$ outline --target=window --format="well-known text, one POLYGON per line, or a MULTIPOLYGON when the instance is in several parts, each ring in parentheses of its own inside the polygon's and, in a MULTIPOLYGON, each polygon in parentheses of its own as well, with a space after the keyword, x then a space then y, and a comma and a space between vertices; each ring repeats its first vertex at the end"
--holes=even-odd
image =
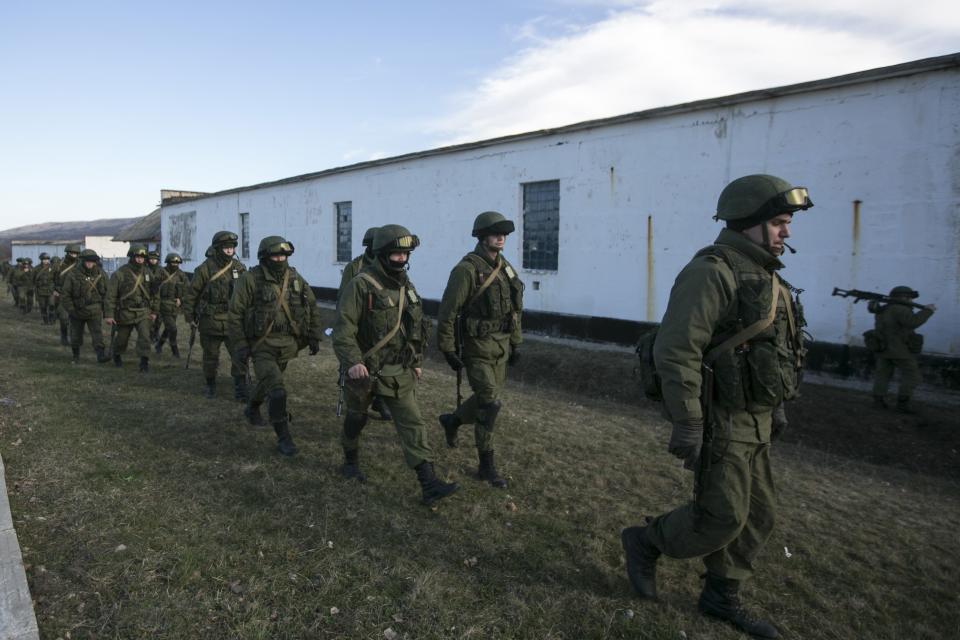
POLYGON ((558 267, 559 239, 559 180, 553 180, 523 184, 523 268, 531 270, 556 271, 558 267))
POLYGON ((250 240, 249 217, 249 212, 239 213, 240 241, 240 255, 241 259, 249 259, 250 255, 250 240))
POLYGON ((337 257, 337 261, 343 263, 349 262, 352 258, 352 201, 335 203, 336 219, 336 231, 337 245, 336 249, 337 257))

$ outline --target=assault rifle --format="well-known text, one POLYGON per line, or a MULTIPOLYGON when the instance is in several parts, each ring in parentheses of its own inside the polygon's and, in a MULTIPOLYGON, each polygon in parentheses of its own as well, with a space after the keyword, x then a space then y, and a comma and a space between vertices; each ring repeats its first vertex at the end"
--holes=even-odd
POLYGON ((883 294, 873 292, 858 290, 846 290, 835 287, 832 292, 832 296, 849 297, 854 297, 854 304, 862 300, 866 300, 870 302, 874 302, 888 304, 897 304, 907 306, 918 309, 925 309, 926 305, 916 303, 894 298, 883 294))
POLYGON ((188 347, 188 356, 185 365, 185 369, 189 369, 192 353, 196 339, 201 315, 205 307, 205 303, 201 303, 196 310, 191 325, 191 330, 188 347))
POLYGON ((336 408, 336 417, 341 417, 344 400, 346 376, 346 369, 341 366, 340 368, 338 382, 338 398, 336 408))
POLYGON ((115 352, 115 346, 116 338, 118 331, 118 325, 115 321, 111 326, 111 336, 109 348, 108 357, 113 357, 115 352))

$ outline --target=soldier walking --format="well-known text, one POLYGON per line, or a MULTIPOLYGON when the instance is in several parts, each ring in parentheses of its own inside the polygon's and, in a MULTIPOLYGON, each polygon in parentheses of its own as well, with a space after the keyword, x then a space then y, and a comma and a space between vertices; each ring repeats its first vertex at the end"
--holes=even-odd
POLYGON ((475 439, 479 461, 479 478, 498 488, 506 488, 507 482, 497 472, 494 458, 493 435, 501 405, 500 397, 505 381, 507 365, 515 365, 520 357, 523 284, 512 266, 502 254, 507 236, 515 230, 514 223, 497 212, 489 211, 477 215, 471 235, 478 239, 475 249, 464 257, 452 270, 440 304, 437 333, 438 346, 451 368, 458 372, 465 368, 473 394, 451 413, 440 415, 439 420, 444 430, 448 446, 455 448, 458 428, 463 424, 474 424, 475 439))
POLYGON ((49 255, 45 252, 40 254, 40 266, 34 270, 34 286, 41 315, 42 324, 46 325, 53 322, 50 302, 54 289, 54 281, 56 275, 51 264, 49 255))
POLYGON ((216 392, 216 378, 221 344, 225 344, 231 359, 231 373, 234 384, 234 398, 246 402, 248 392, 246 382, 246 364, 237 362, 234 356, 237 349, 229 335, 228 324, 229 303, 235 283, 247 268, 234 256, 238 239, 237 235, 229 231, 220 231, 214 234, 211 245, 206 252, 206 260, 196 269, 184 302, 184 311, 187 318, 198 325, 203 355, 203 373, 205 380, 205 394, 208 399, 214 399, 216 392))
POLYGON ((126 351, 131 333, 137 330, 136 351, 139 358, 139 371, 146 374, 149 370, 149 360, 151 345, 149 338, 150 327, 158 312, 158 303, 152 292, 154 287, 151 275, 145 264, 147 253, 146 247, 139 244, 133 244, 128 251, 129 262, 118 269, 110 276, 104 308, 105 319, 114 334, 111 339, 113 362, 118 367, 122 366, 122 354, 126 351))
POLYGON ((53 297, 55 302, 54 306, 59 319, 60 337, 61 344, 65 346, 71 343, 68 338, 70 323, 70 314, 62 304, 63 283, 68 275, 77 268, 80 263, 78 259, 81 252, 80 244, 68 244, 65 249, 65 256, 63 260, 57 267, 55 272, 53 297))
POLYGON ((880 337, 884 349, 875 353, 877 364, 873 392, 875 407, 887 408, 885 397, 890 382, 896 369, 900 369, 901 374, 896 407, 900 413, 915 413, 910 404, 913 392, 920 382, 921 378, 917 357, 922 349, 922 337, 914 331, 928 320, 936 310, 936 306, 931 304, 914 313, 908 304, 919 296, 918 292, 907 286, 895 286, 888 296, 895 301, 885 305, 872 303, 867 307, 875 316, 875 331, 880 337))
POLYGON ((28 314, 32 312, 34 296, 34 291, 32 259, 28 257, 23 257, 20 262, 19 269, 14 273, 12 282, 15 288, 15 294, 18 298, 18 305, 22 314, 28 314))
POLYGON ((359 466, 359 449, 360 435, 367 421, 367 409, 375 396, 381 397, 390 409, 407 465, 416 471, 424 502, 428 504, 448 496, 459 488, 457 484, 443 482, 435 476, 426 427, 416 399, 416 386, 421 376, 423 352, 427 338, 427 326, 423 317, 421 300, 407 274, 410 253, 419 245, 419 239, 402 226, 390 224, 378 228, 371 243, 376 260, 362 269, 343 289, 333 336, 335 352, 347 379, 347 411, 343 426, 342 442, 344 453, 343 477, 362 482, 366 479, 359 466))
POLYGON ((163 331, 155 341, 155 350, 157 354, 161 353, 164 342, 168 340, 173 357, 179 358, 177 319, 189 285, 189 280, 180 268, 182 257, 176 253, 168 253, 165 259, 165 267, 160 269, 157 284, 157 291, 159 302, 159 316, 163 324, 163 331))
POLYGON ((79 362, 79 355, 85 328, 89 330, 91 341, 99 363, 105 362, 109 359, 105 353, 102 331, 103 307, 107 293, 107 283, 103 272, 99 265, 99 258, 96 252, 90 249, 85 249, 78 254, 78 260, 62 279, 60 285, 60 300, 63 310, 68 316, 70 324, 70 344, 74 363, 79 362))
POLYGON ((753 574, 753 563, 773 529, 776 500, 770 460, 770 443, 785 425, 785 418, 775 416, 784 401, 796 397, 803 352, 801 321, 788 284, 775 272, 784 266, 780 260, 794 212, 812 207, 807 190, 770 175, 751 175, 732 181, 719 196, 716 218, 727 222, 714 244, 698 252, 677 277, 653 348, 656 367, 662 381, 664 408, 674 426, 668 449, 695 473, 695 501, 651 520, 647 526, 625 528, 621 535, 627 561, 627 575, 638 596, 656 599, 656 562, 661 554, 674 558, 702 557, 708 571, 698 605, 701 612, 727 621, 753 636, 776 639, 778 632, 770 622, 756 618, 741 606, 739 586, 753 574))
MULTIPOLYGON (((148 251, 147 257, 146 268, 150 274, 153 285, 151 295, 158 295, 158 288, 160 280, 164 267, 159 265, 160 255, 157 250, 148 251)), ((162 323, 159 313, 151 323, 150 340, 151 344, 157 344, 162 323)))
POLYGON ((257 255, 260 264, 243 274, 237 282, 229 306, 229 330, 232 344, 237 345, 236 360, 244 364, 252 358, 257 380, 244 413, 251 424, 257 426, 264 425, 260 410, 264 401, 268 399, 268 415, 277 437, 277 449, 282 455, 293 456, 298 452, 290 433, 286 391, 283 374, 289 361, 296 357, 302 348, 309 347, 310 356, 318 354, 322 328, 315 297, 309 285, 287 261, 296 248, 281 236, 270 236, 261 240, 257 255))

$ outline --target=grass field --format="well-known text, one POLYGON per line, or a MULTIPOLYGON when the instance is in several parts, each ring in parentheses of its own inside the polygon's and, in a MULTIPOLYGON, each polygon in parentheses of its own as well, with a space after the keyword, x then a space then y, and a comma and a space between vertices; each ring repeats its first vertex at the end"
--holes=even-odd
MULTIPOLYGON (((454 401, 454 376, 436 360, 429 363, 419 393, 442 475, 462 483, 461 491, 432 510, 421 505, 415 475, 404 466, 392 425, 372 420, 365 431, 360 461, 370 481, 362 487, 339 479, 339 424, 334 415, 336 366, 327 341, 316 358, 303 355, 289 366, 287 378, 299 457, 287 460, 274 453, 272 430, 247 427, 224 374, 216 401, 201 398, 202 373, 166 355, 151 360, 151 374, 139 375, 132 355, 123 369, 95 364, 88 343, 80 365, 72 365, 54 330, 18 316, 6 298, 0 305, 0 408, 0 440, 13 512, 43 638, 689 638, 739 638, 735 629, 701 617, 695 609, 702 567, 697 561, 662 560, 659 604, 634 599, 625 578, 619 530, 689 499, 692 479, 664 449, 668 431, 655 406, 637 401, 621 371, 624 356, 531 344, 506 396, 497 438, 499 470, 511 481, 507 491, 495 490, 471 478, 476 462, 469 429, 462 430, 460 449, 445 449, 434 417, 454 401), (597 393, 597 380, 617 380, 607 393, 597 393)), ((803 445, 802 425, 773 455, 781 494, 777 528, 744 595, 753 608, 774 620, 786 638, 960 638, 960 484, 949 463, 937 474, 872 464, 803 445)), ((956 462, 956 452, 916 435, 936 459, 956 462)), ((904 426, 902 447, 920 447, 904 426)))

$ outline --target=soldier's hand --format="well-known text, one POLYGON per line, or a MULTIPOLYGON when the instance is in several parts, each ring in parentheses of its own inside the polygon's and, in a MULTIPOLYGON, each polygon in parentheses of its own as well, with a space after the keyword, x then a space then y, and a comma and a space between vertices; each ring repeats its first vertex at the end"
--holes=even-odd
POLYGON ((413 369, 416 379, 418 382, 421 380, 422 374, 422 368, 418 367, 417 367, 413 369))
POLYGON ((776 441, 782 436, 788 425, 788 422, 783 404, 781 403, 778 407, 774 409, 772 420, 771 441, 776 441))
POLYGON ((116 322, 114 318, 105 318, 105 322, 109 325, 111 325, 111 326, 116 324, 116 322))
POLYGON ((925 305, 925 309, 932 311, 930 312, 935 312, 936 310, 936 305, 934 304, 927 304, 929 305, 925 305))
POLYGON ((251 349, 249 345, 243 345, 236 350, 235 356, 238 362, 242 363, 246 363, 250 359, 251 355, 251 349))
POLYGON ((157 314, 149 314, 148 318, 149 316, 150 321, 155 321, 157 317, 157 314))
POLYGON ((511 346, 510 354, 507 360, 507 364, 510 366, 514 366, 519 362, 521 358, 521 354, 518 346, 511 346))
POLYGON ((703 432, 702 420, 698 419, 685 422, 678 422, 674 423, 668 447, 668 452, 684 461, 684 468, 691 470, 695 469, 698 461, 702 444, 703 432))
POLYGON ((181 301, 179 298, 175 298, 175 306, 179 308, 180 306, 181 308, 181 301))
POLYGON ((455 371, 460 371, 464 366, 463 361, 458 357, 456 353, 452 352, 443 352, 443 355, 447 362, 450 367, 455 371))
POLYGON ((369 373, 367 369, 363 363, 358 364, 354 365, 347 371, 348 378, 355 380, 361 379, 365 379, 369 377, 369 373))
POLYGON ((317 355, 319 351, 319 339, 315 338, 310 338, 308 341, 309 355, 313 356, 317 355))

